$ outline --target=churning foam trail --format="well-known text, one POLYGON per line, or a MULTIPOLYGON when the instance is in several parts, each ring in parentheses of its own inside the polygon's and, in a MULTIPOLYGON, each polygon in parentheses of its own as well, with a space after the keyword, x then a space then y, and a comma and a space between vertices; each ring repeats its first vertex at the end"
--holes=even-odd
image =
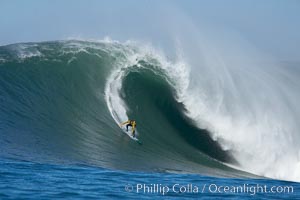
POLYGON ((136 64, 137 64, 137 55, 128 48, 129 49, 123 49, 122 51, 125 56, 123 59, 118 60, 115 64, 114 68, 106 83, 105 90, 105 97, 107 105, 108 108, 111 114, 111 115, 116 122, 118 124, 129 119, 126 113, 126 106, 121 97, 120 96, 120 91, 122 87, 122 82, 123 78, 126 74, 125 69, 136 64))
POLYGON ((298 124, 300 117, 299 103, 300 95, 300 83, 297 77, 291 74, 295 73, 276 65, 268 63, 271 66, 250 60, 243 54, 244 58, 239 61, 235 60, 227 60, 217 55, 208 55, 204 63, 200 66, 192 67, 189 87, 179 96, 188 110, 187 115, 196 121, 200 127, 208 129, 212 134, 213 139, 219 142, 223 148, 231 150, 243 169, 252 173, 272 178, 289 180, 300 181, 299 166, 300 155, 299 148, 299 132, 300 128, 298 124))
POLYGON ((107 81, 105 92, 106 102, 112 116, 117 123, 127 120, 126 107, 120 96, 123 78, 126 74, 126 69, 135 66, 139 67, 138 60, 145 60, 149 62, 157 61, 156 65, 165 71, 167 75, 167 81, 177 90, 177 100, 184 103, 187 109, 186 115, 197 122, 198 127, 210 130, 213 139, 219 142, 224 149, 231 150, 240 164, 237 168, 259 175, 280 179, 300 181, 300 157, 298 132, 300 128, 297 123, 300 118, 298 106, 299 95, 299 81, 288 73, 283 71, 277 66, 267 67, 255 62, 244 63, 241 68, 238 63, 229 66, 227 61, 217 57, 217 61, 207 58, 201 66, 193 66, 184 61, 184 55, 178 50, 177 60, 173 62, 167 60, 162 51, 159 51, 148 45, 135 44, 134 42, 126 42, 121 50, 126 57, 118 62, 107 81))

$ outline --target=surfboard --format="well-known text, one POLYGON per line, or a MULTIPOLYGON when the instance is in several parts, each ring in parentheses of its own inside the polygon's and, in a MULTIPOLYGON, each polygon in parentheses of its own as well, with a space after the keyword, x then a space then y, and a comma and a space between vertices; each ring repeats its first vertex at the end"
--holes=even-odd
MULTIPOLYGON (((136 137, 132 136, 131 130, 126 131, 126 128, 123 127, 121 128, 124 133, 128 135, 131 139, 135 141, 139 144, 142 144, 142 142, 135 136, 136 137)), ((135 132, 136 136, 138 134, 136 130, 135 132)))

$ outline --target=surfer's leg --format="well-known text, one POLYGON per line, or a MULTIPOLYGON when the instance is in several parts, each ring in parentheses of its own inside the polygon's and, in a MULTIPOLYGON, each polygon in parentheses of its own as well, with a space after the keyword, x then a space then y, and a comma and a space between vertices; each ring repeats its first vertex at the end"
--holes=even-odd
POLYGON ((126 131, 128 131, 128 127, 133 125, 129 124, 127 124, 126 127, 126 131))

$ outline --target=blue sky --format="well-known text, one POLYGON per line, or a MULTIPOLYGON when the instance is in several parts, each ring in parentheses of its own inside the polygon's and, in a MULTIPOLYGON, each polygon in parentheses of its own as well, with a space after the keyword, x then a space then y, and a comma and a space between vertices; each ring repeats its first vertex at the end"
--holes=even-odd
MULTIPOLYGON (((212 26, 212 30, 216 30, 220 27, 236 32, 259 49, 283 60, 300 60, 300 1, 294 0, 248 0, 243 1, 233 0, 181 0, 167 1, 135 0, 87 0, 29 0, 25 1, 21 0, 0 0, 0 45, 21 42, 39 41, 65 39, 70 37, 91 38, 100 39, 106 36, 119 40, 134 39, 148 40, 155 43, 163 42, 168 36, 165 30, 169 28, 164 27, 167 21, 171 19, 173 26, 183 16, 190 21, 200 30, 212 26)), ((186 35, 188 37, 188 29, 186 35)))

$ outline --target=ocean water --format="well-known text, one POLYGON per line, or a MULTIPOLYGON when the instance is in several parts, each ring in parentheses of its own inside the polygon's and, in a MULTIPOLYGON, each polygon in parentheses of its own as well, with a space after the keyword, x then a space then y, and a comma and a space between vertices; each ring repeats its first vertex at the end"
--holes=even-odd
POLYGON ((190 174, 160 173, 150 173, 130 171, 112 170, 96 167, 77 165, 68 165, 46 164, 28 162, 5 159, 1 159, 1 166, 0 195, 1 199, 201 199, 300 199, 300 184, 291 182, 266 179, 249 179, 227 178, 220 178, 190 174))
POLYGON ((177 198, 246 199, 250 198, 269 199, 299 199, 299 147, 298 120, 300 112, 297 100, 299 96, 299 70, 294 66, 272 68, 253 65, 240 67, 227 65, 227 67, 208 62, 195 66, 182 58, 172 60, 153 47, 133 42, 68 40, 37 43, 19 43, 0 47, 0 184, 1 199, 55 199, 59 198, 82 199, 109 199, 126 198, 130 199, 177 198), (133 141, 121 130, 118 123, 134 118, 137 122, 137 136, 142 144, 133 141))

